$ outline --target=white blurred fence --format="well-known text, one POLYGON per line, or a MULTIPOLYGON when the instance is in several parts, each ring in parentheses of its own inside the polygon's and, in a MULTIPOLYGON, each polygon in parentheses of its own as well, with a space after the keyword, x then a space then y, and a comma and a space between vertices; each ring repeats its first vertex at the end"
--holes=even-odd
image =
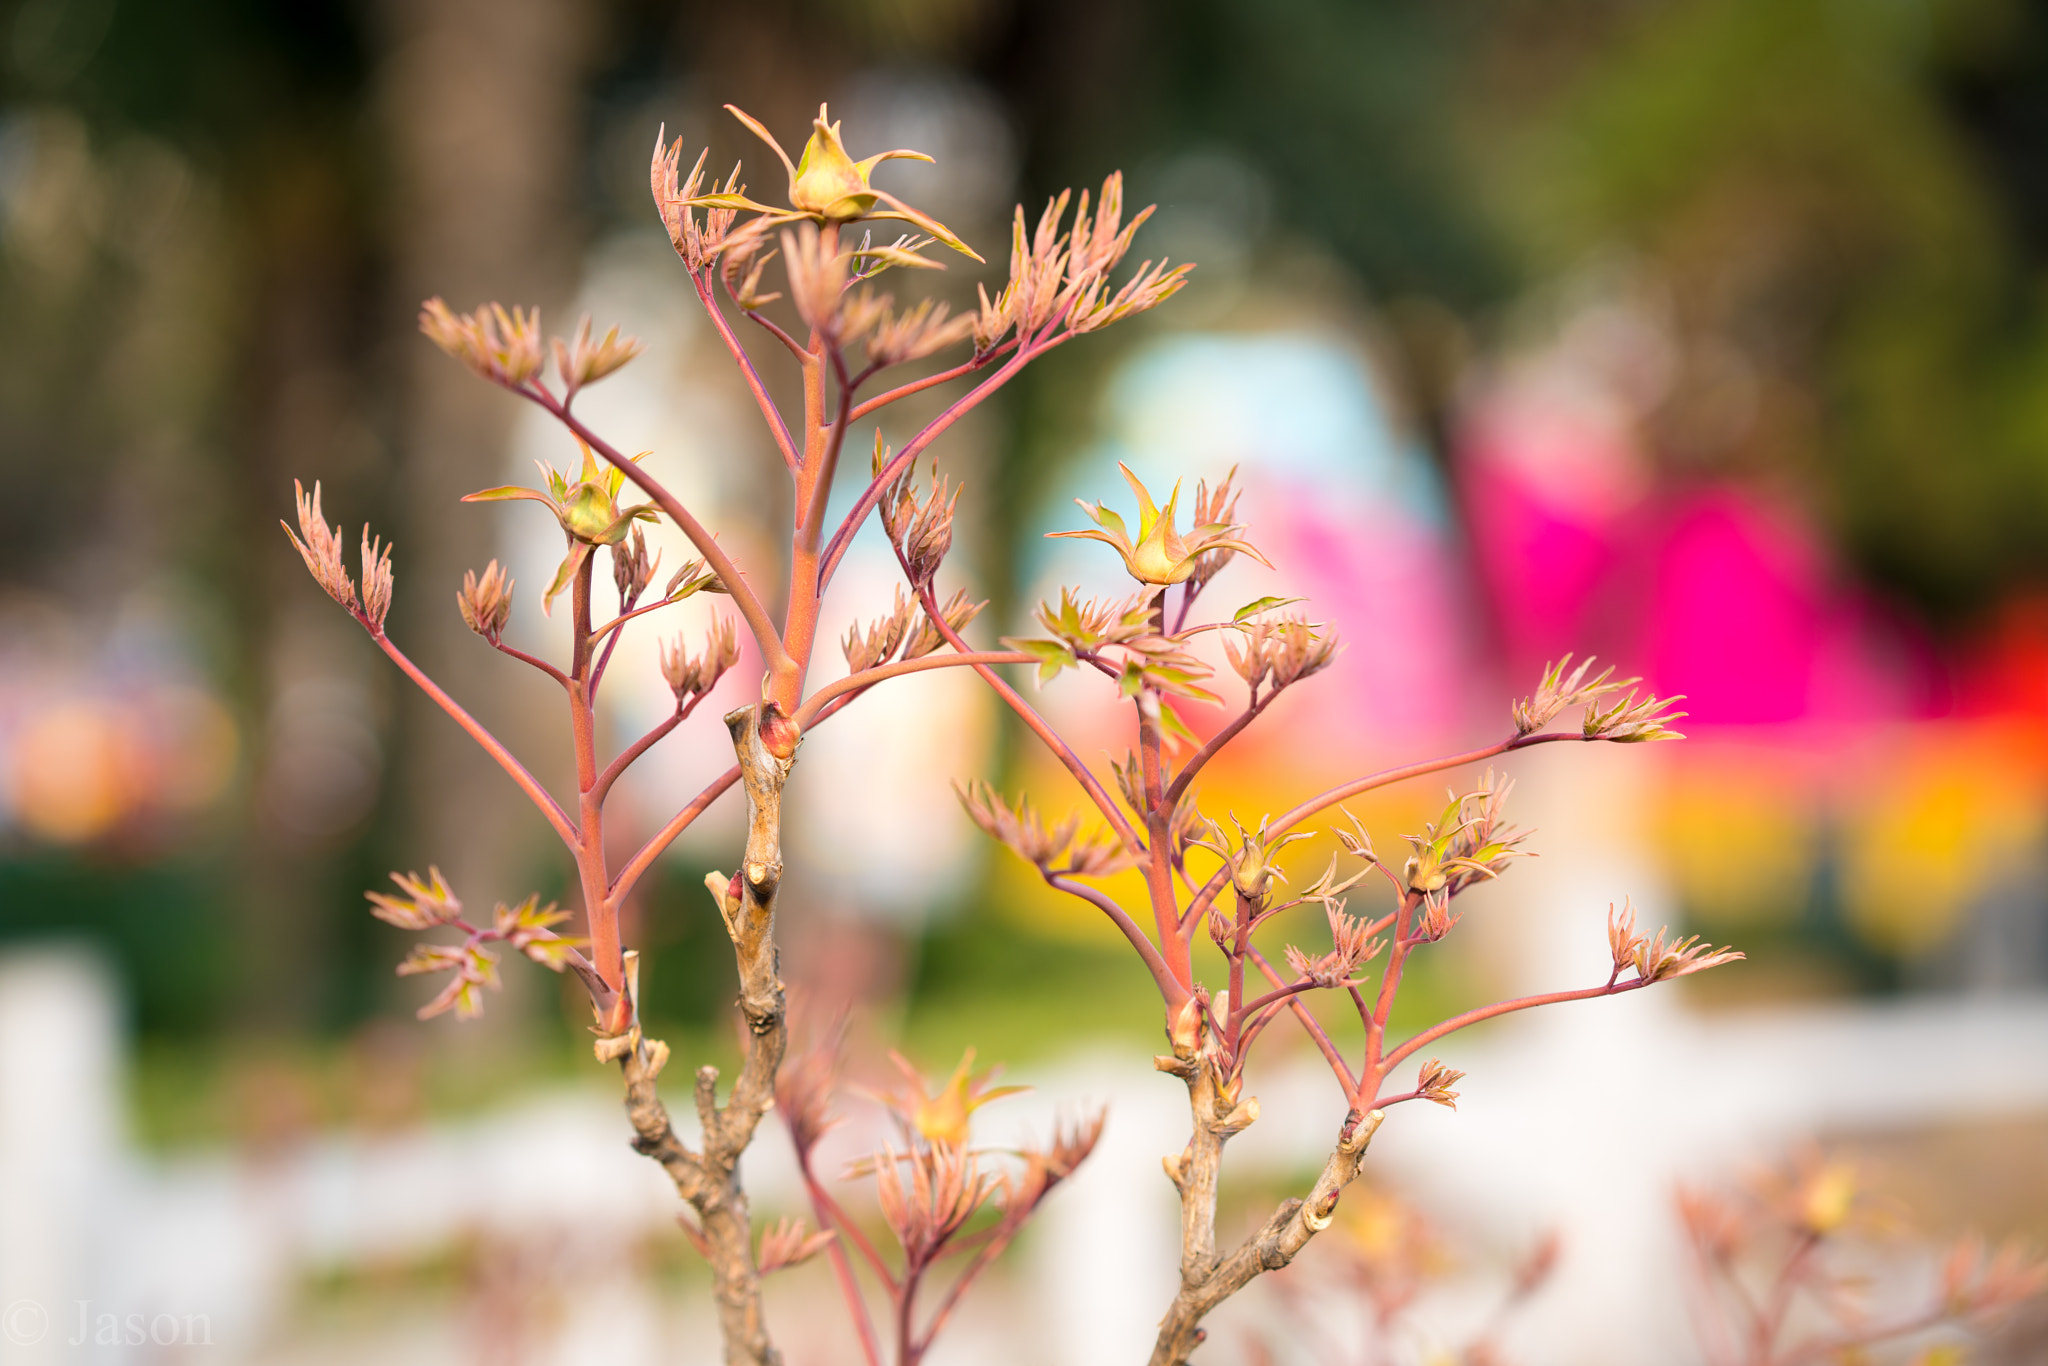
MULTIPOLYGON (((320 1344, 296 1339, 286 1316, 295 1286, 310 1274, 415 1262, 466 1237, 530 1247, 616 1247, 669 1224, 677 1207, 658 1169, 629 1150, 617 1101, 594 1087, 539 1095, 485 1118, 381 1139, 333 1135, 259 1164, 216 1152, 146 1158, 120 1140, 116 1006, 108 979, 88 954, 39 951, 0 961, 0 1363, 327 1360, 320 1344)), ((1823 1129, 1872 1129, 2048 1110, 2048 999, 1932 1000, 1698 1018, 1648 993, 1558 1010, 1445 1053, 1473 1075, 1458 1113, 1421 1105, 1396 1111, 1376 1142, 1372 1163, 1426 1208, 1512 1241, 1552 1226, 1566 1231, 1568 1257, 1513 1345, 1531 1366, 1689 1360, 1669 1195, 1676 1179, 1711 1179, 1823 1129)), ((1143 1057, 1100 1054, 1033 1071, 1034 1097, 989 1111, 995 1143, 1046 1129, 1054 1112, 1107 1102, 1112 1114, 1102 1149, 1049 1207, 1010 1287, 942 1347, 938 1361, 1106 1366, 1140 1360, 1175 1277, 1174 1204, 1157 1159, 1185 1141, 1183 1098, 1143 1057)), ((718 1354, 701 1309, 665 1309, 629 1266, 600 1266, 552 1320, 542 1361, 713 1362, 718 1354)), ((1264 1120, 1232 1144, 1235 1172, 1293 1172, 1320 1162, 1342 1105, 1319 1070, 1292 1070, 1263 1087, 1264 1120)), ((443 1361, 484 1330, 465 1322, 367 1324, 377 1359, 443 1361)), ((749 1182, 762 1208, 792 1204, 793 1171, 773 1131, 749 1160, 749 1182)), ((826 1349, 835 1335, 836 1305, 804 1318, 796 1337, 826 1349)))

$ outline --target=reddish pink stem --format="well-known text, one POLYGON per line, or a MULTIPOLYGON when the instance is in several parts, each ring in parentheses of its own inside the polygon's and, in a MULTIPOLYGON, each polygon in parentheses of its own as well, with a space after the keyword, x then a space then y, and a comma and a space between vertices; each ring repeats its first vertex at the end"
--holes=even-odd
POLYGON ((770 396, 744 345, 730 327, 717 303, 711 288, 708 269, 703 277, 691 271, 692 283, 703 307, 738 366, 759 408, 789 470, 796 471, 799 459, 793 439, 782 415, 770 396))
POLYGON ((1001 344, 987 355, 974 358, 959 365, 910 382, 865 401, 855 407, 851 415, 855 421, 899 400, 963 376, 985 366, 997 357, 1015 346, 1015 338, 1001 344))
POLYGON ((1625 981, 1589 988, 1538 994, 1494 1003, 1471 1010, 1445 1020, 1420 1032, 1386 1055, 1379 1069, 1382 1075, 1422 1048, 1450 1034, 1491 1018, 1541 1006, 1613 995, 1642 988, 1650 983, 1640 977, 1625 981))
POLYGON ((1108 916, 1139 954, 1169 1007, 1176 1008, 1187 998, 1188 990, 1177 980, 1156 948, 1131 916, 1104 892, 1059 873, 1041 872, 1048 884, 1088 902, 1108 916))
POLYGON ((822 1219, 826 1219, 855 1245, 874 1273, 893 1297, 901 1285, 877 1249, 812 1173, 805 1169, 805 1180, 815 1210, 822 1219))
POLYGON ((545 661, 500 641, 491 641, 492 646, 502 653, 532 667, 548 676, 565 688, 569 687, 569 678, 559 669, 545 661))
POLYGON ((1214 756, 1258 717, 1278 693, 1270 691, 1263 700, 1255 701, 1201 747, 1176 777, 1165 793, 1165 805, 1170 809, 1176 805, 1194 779, 1214 756))
POLYGON ((613 880, 606 899, 613 906, 620 904, 633 886, 665 849, 714 801, 740 779, 740 766, 734 765, 714 780, 683 808, 633 856, 613 880))
POLYGON ((605 625, 594 629, 592 633, 593 643, 620 628, 627 622, 655 611, 687 600, 688 595, 678 597, 668 598, 623 612, 605 625))
MULTIPOLYGON (((1339 1082, 1347 1101, 1354 1109, 1358 1108, 1360 1085, 1351 1075, 1348 1066, 1320 1024, 1297 995, 1286 997, 1286 1002, 1314 1041, 1339 1082)), ((1248 946, 1247 956, 1276 989, 1285 982, 1260 951, 1248 946)))
MULTIPOLYGON (((1146 847, 1126 818, 1095 776, 1050 725, 1003 679, 985 664, 974 664, 975 671, 1054 754, 1077 780, 1129 848, 1142 852, 1146 847)), ((934 597, 930 585, 918 589, 921 605, 934 627, 961 656, 975 653, 946 621, 934 597)), ((907 579, 910 574, 899 547, 896 552, 907 579)))
POLYGON ((1029 348, 1023 347, 998 371, 950 406, 914 437, 872 481, 840 524, 822 556, 818 585, 820 596, 829 583, 854 536, 887 487, 903 473, 932 441, 1014 377, 1029 361, 1067 340, 1065 335, 1029 348))
POLYGON ((1362 793, 1420 776, 1462 766, 1531 746, 1558 741, 1580 741, 1590 738, 1567 732, 1549 732, 1516 737, 1462 754, 1380 771, 1327 790, 1293 808, 1274 821, 1270 829, 1273 834, 1283 833, 1325 809, 1362 793))
POLYGON ((655 477, 605 441, 545 390, 527 389, 518 391, 548 412, 651 497, 660 508, 681 529, 717 575, 754 636, 765 664, 774 675, 795 671, 797 667, 784 648, 782 639, 765 607, 735 563, 718 544, 716 538, 655 477))
POLYGON ((1023 652, 999 651, 938 654, 878 666, 824 685, 802 704, 794 718, 800 726, 807 725, 833 699, 846 694, 858 692, 887 679, 930 670, 949 667, 1034 662, 1034 657, 1023 652))
POLYGON ((841 1239, 846 1237, 851 1227, 845 1223, 843 1213, 822 1188, 809 1168, 808 1158, 799 1152, 799 1163, 815 1216, 822 1228, 836 1235, 826 1249, 840 1292, 859 1336, 867 1366, 881 1366, 882 1356, 877 1334, 841 1239))
POLYGON ((953 1283, 941 1303, 928 1319, 916 1349, 919 1359, 927 1352, 969 1286, 1008 1245, 1015 1233, 998 1231, 997 1235, 984 1243, 953 1283))
POLYGON ((1241 1020, 1262 1008, 1283 1001, 1292 996, 1316 988, 1317 983, 1306 978, 1275 989, 1244 1005, 1241 1010, 1235 1008, 1233 1012, 1241 1020))
POLYGON ((581 837, 576 825, 548 792, 500 741, 406 656, 380 629, 372 628, 371 635, 379 646, 409 678, 453 719, 492 757, 530 799, 574 854, 580 847, 581 837))

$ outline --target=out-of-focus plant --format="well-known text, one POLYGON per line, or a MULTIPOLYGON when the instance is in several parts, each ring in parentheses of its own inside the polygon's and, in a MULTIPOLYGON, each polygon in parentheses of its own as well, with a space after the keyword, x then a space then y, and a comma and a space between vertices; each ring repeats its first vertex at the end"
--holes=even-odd
MULTIPOLYGON (((1417 1335, 1412 1313, 1418 1297, 1456 1270, 1457 1257, 1428 1219, 1393 1193, 1369 1187, 1348 1201, 1334 1227, 1332 1255, 1323 1259, 1316 1275, 1304 1281, 1299 1268, 1272 1282, 1290 1313, 1290 1323, 1304 1327, 1290 1338, 1310 1338, 1313 1360, 1331 1366, 1387 1366, 1412 1358, 1402 1350, 1403 1340, 1417 1335), (1346 1314, 1338 1326, 1329 1324, 1330 1309, 1346 1314)), ((1562 1244, 1554 1233, 1539 1238, 1515 1264, 1505 1288, 1475 1333, 1455 1348, 1438 1347, 1424 1355, 1430 1366, 1503 1366, 1507 1360, 1498 1341, 1519 1312, 1545 1287, 1557 1266, 1562 1244)), ((1280 1360, 1276 1346, 1262 1338, 1253 1340, 1254 1350, 1265 1364, 1280 1360)))
POLYGON ((1681 1189, 1677 1202, 1693 1258, 1692 1302, 1702 1348, 1713 1366, 1775 1366, 1875 1360, 1870 1349, 1918 1337, 1938 1337, 1911 1357, 1915 1366, 1957 1366, 1964 1358, 1955 1338, 1958 1330, 1981 1328, 2048 1287, 2048 1265, 2014 1241, 1994 1247, 1975 1234, 1953 1244, 1931 1285, 1917 1295, 1900 1289, 1904 1268, 1884 1266, 1874 1237, 1896 1232, 1897 1215, 1876 1198, 1853 1163, 1807 1154, 1784 1170, 1764 1171, 1734 1193, 1681 1189))
MULTIPOLYGON (((1673 1203, 1694 1260, 1688 1289, 1700 1349, 1712 1366, 1797 1366, 1800 1362, 1868 1366, 1883 1359, 1919 1366, 1961 1366, 1964 1334, 1993 1327, 2006 1312, 2048 1289, 2048 1265, 2015 1240, 1994 1247, 1973 1233, 1952 1244, 1919 1294, 1905 1288, 1928 1245, 1910 1236, 1899 1211, 1875 1192, 1853 1163, 1808 1152, 1725 1192, 1681 1187, 1673 1203)), ((1288 1346, 1308 1345, 1310 1359, 1336 1366, 1375 1366, 1413 1360, 1436 1366, 1504 1366, 1503 1332, 1550 1280, 1562 1249, 1554 1234, 1539 1239, 1515 1265, 1504 1289, 1472 1335, 1457 1346, 1428 1341, 1411 1313, 1422 1294, 1444 1283, 1463 1258, 1422 1214, 1388 1191, 1368 1187, 1346 1204, 1333 1228, 1332 1251, 1306 1280, 1297 1270, 1272 1282, 1289 1314, 1288 1346)), ((1261 1362, 1283 1361, 1280 1340, 1254 1336, 1248 1344, 1261 1362)))
POLYGON ((838 1234, 865 1264, 888 1302, 888 1331, 900 1366, 916 1366, 976 1278, 1006 1249, 1048 1195, 1090 1155, 1101 1133, 1103 1114, 1058 1127, 1047 1145, 1004 1152, 971 1147, 972 1114, 984 1105, 1024 1088, 991 1086, 992 1074, 975 1075, 971 1047, 945 1085, 934 1088, 901 1054, 890 1054, 907 1083, 901 1090, 876 1095, 892 1119, 898 1139, 848 1166, 847 1178, 872 1178, 877 1211, 899 1247, 896 1259, 885 1256, 833 1194, 816 1167, 817 1144, 837 1120, 831 1111, 838 1085, 836 1039, 798 1055, 777 1080, 776 1103, 792 1138, 804 1184, 821 1228, 818 1246, 829 1253, 868 1362, 883 1361, 882 1340, 838 1234), (919 1297, 947 1261, 958 1261, 935 1305, 920 1314, 919 1297))
MULTIPOLYGON (((1612 918, 1607 976, 1583 987, 1485 1004, 1398 1039, 1390 1026, 1407 967, 1457 926, 1461 893, 1504 872, 1525 838, 1505 820, 1510 783, 1490 773, 1413 836, 1397 871, 1355 820, 1316 829, 1350 797, 1549 743, 1661 741, 1679 714, 1587 662, 1550 667, 1494 744, 1345 781, 1251 827, 1203 813, 1196 785, 1208 765, 1284 692, 1326 668, 1338 648, 1334 634, 1270 596, 1203 620, 1197 602, 1235 555, 1263 558, 1235 517, 1233 479, 1198 486, 1183 535, 1178 484, 1162 505, 1127 471, 1138 519, 1083 503, 1093 528, 1066 533, 1112 547, 1137 584, 1131 596, 1095 601, 1069 591, 1037 612, 1044 633, 977 650, 961 634, 984 606, 938 584, 953 538, 956 491, 939 475, 921 487, 914 467, 935 441, 1039 355, 1157 305, 1183 286, 1188 268, 1149 261, 1114 279, 1150 209, 1125 218, 1118 175, 1096 197, 1059 195, 1033 225, 1017 210, 1005 285, 957 317, 930 299, 903 306, 873 283, 886 272, 936 268, 935 245, 981 260, 945 226, 869 182, 884 153, 855 161, 822 108, 799 161, 743 113, 788 172, 786 208, 750 199, 735 172, 718 185, 658 140, 650 176, 657 208, 701 304, 748 386, 792 486, 787 599, 776 612, 720 541, 651 471, 590 428, 573 408, 578 393, 631 361, 641 347, 615 330, 547 340, 535 313, 493 304, 462 315, 431 299, 420 318, 426 335, 482 378, 541 408, 573 437, 577 461, 533 487, 493 488, 471 498, 539 502, 564 535, 564 555, 541 600, 568 599, 570 650, 555 664, 505 642, 513 583, 496 563, 465 579, 457 604, 469 630, 562 688, 577 767, 574 797, 563 802, 387 637, 392 551, 364 531, 358 585, 314 492, 300 494, 295 541, 317 581, 529 796, 575 861, 577 912, 524 902, 472 924, 438 875, 399 877, 400 896, 373 896, 375 913, 403 927, 461 937, 420 947, 401 970, 451 975, 426 1012, 474 1013, 496 982, 493 943, 580 978, 595 1007, 598 1057, 621 1066, 636 1147, 662 1164, 694 1214, 692 1235, 710 1263, 728 1362, 777 1361, 759 1297, 762 1272, 829 1246, 857 1324, 869 1323, 840 1240, 854 1244, 893 1299, 898 1361, 916 1361, 964 1288, 1093 1141, 1087 1124, 1003 1175, 965 1144, 971 1075, 904 1105, 903 1145, 873 1160, 877 1196, 902 1253, 892 1266, 824 1199, 818 1213, 831 1241, 782 1223, 757 1248, 739 1164, 775 1094, 789 1037, 773 927, 784 868, 781 795, 805 734, 890 678, 934 668, 971 667, 1063 765, 1103 823, 1091 833, 975 784, 961 794, 971 818, 1037 868, 1048 885, 1093 905, 1125 936, 1159 992, 1169 1049, 1154 1061, 1186 1085, 1193 1134, 1164 1165, 1182 1200, 1181 1287, 1162 1320, 1152 1362, 1182 1363, 1201 1341, 1203 1317, 1262 1273, 1287 1265, 1331 1220, 1388 1108, 1418 1098, 1453 1107, 1460 1074, 1425 1052, 1465 1026, 1527 1008, 1632 991, 1741 957, 1612 918), (621 942, 620 906, 663 849, 735 783, 747 802, 746 836, 735 873, 707 879, 735 951, 747 1047, 740 1074, 721 1104, 715 1068, 696 1074, 697 1147, 677 1136, 656 1087, 669 1050, 639 1028, 636 955, 621 942), (1246 1071, 1258 1038, 1285 1013, 1313 1037, 1348 1107, 1320 1176, 1234 1248, 1218 1247, 1216 1203, 1226 1142, 1260 1117, 1246 1071), (762 670, 756 698, 723 717, 737 760, 619 865, 606 852, 605 800, 626 768, 684 724, 743 654, 742 630, 762 670), (726 596, 734 610, 696 651, 678 641, 661 659, 676 705, 661 723, 608 759, 598 750, 597 694, 622 632, 639 619, 701 592, 726 596), (822 601, 856 532, 877 511, 909 587, 842 641, 848 676, 810 688, 822 601), (1129 709, 1132 751, 1099 774, 999 670, 1015 665, 1094 677, 1129 709), (849 435, 900 399, 963 379, 969 387, 896 450, 876 436, 865 483, 836 524, 826 514, 849 435), (1215 634, 1243 691, 1243 706, 1201 740, 1178 709, 1221 702, 1196 645, 1215 634), (1269 949, 1278 916, 1311 903, 1324 911, 1330 947, 1269 949), (1333 844, 1328 870, 1294 895, 1283 890, 1282 848, 1318 838, 1333 844), (740 332, 746 328, 801 381, 802 413, 784 414, 740 332), (660 586, 642 526, 667 520, 697 552, 660 586), (1346 1057, 1314 1012, 1317 999, 1358 1013, 1363 1051, 1346 1057), (936 1262, 957 1253, 970 1259, 941 1304, 919 1320, 917 1298, 936 1262), (1369 877, 1389 885, 1392 909, 1351 916, 1345 894, 1369 877), (876 392, 881 372, 962 348, 967 357, 876 392), (1129 907, 1097 881, 1135 868, 1143 894, 1129 907), (595 569, 608 555, 618 608, 600 622, 595 569), (1217 986, 1198 977, 1194 949, 1206 936, 1224 963, 1217 986), (1584 710, 1577 727, 1549 728, 1568 709, 1584 710), (910 229, 878 242, 876 221, 910 229), (779 256, 780 291, 763 278, 779 256)), ((784 1098, 798 1132, 824 1115, 784 1098)), ((864 1325, 860 1341, 878 1363, 877 1335, 864 1325)))

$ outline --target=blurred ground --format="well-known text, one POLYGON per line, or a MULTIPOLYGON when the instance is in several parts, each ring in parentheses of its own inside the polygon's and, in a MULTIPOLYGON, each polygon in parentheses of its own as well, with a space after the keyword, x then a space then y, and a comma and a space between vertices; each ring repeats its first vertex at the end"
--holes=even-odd
MULTIPOLYGON (((1412 990, 1417 1020, 1498 990, 1574 980, 1614 899, 1750 952, 1684 994, 1707 1032, 1777 1010, 2013 1009, 2013 1057, 2048 1051, 2030 1006, 2048 990, 2048 260, 2048 18, 2019 0, 1509 0, 1505 3, 802 0, 724 7, 650 0, 16 1, 0 14, 0 505, 0 955, 82 950, 112 994, 97 1106, 110 1150, 250 1172, 350 1134, 440 1134, 589 1080, 577 1014, 554 981, 516 975, 477 1025, 414 1024, 415 983, 390 976, 403 939, 362 912, 386 870, 439 864, 474 899, 567 890, 511 793, 308 585, 277 527, 295 478, 323 480, 330 515, 390 532, 400 548, 395 634, 522 749, 552 754, 546 695, 505 678, 445 612, 460 571, 499 555, 531 585, 548 572, 532 519, 455 507, 453 497, 563 452, 412 332, 421 297, 517 302, 623 322, 654 348, 592 408, 745 545, 768 487, 745 405, 680 293, 640 175, 657 125, 728 158, 757 151, 716 109, 730 99, 786 130, 827 97, 859 146, 923 146, 940 165, 885 170, 993 257, 1009 209, 1124 166, 1134 201, 1161 205, 1139 250, 1200 262, 1195 284, 1141 326, 1056 355, 951 441, 946 468, 967 483, 957 569, 992 599, 991 637, 1065 581, 1107 582, 1105 558, 1054 553, 1074 497, 1113 497, 1119 459, 1155 483, 1244 469, 1247 514, 1278 571, 1238 564, 1217 593, 1308 592, 1350 646, 1204 797, 1248 817, 1321 780, 1493 734, 1546 659, 1590 649, 1690 701, 1685 744, 1514 771, 1549 864, 1516 869, 1412 990)), ((1059 779, 964 680, 929 678, 809 746, 795 816, 815 856, 792 871, 791 974, 818 992, 861 999, 867 1030, 937 1067, 970 1042, 1028 1073, 1101 1048, 1144 1061, 1158 1028, 1129 955, 973 836, 945 783, 978 774, 1058 798, 1059 779), (913 721, 942 733, 907 762, 888 736, 913 721)), ((1984 1122, 1961 1100, 1828 1134, 1879 1158, 1914 1205, 2042 1238, 2039 1099, 1984 1122)), ((651 1017, 684 1057, 728 1055, 725 951, 700 886, 730 843, 717 822, 670 856, 636 908, 651 1017)), ((448 1304, 516 1299, 529 1253, 467 1232, 394 1281, 373 1267, 329 1268, 295 1289, 311 1342, 354 1304, 385 1327, 423 1304, 419 1342, 472 1341, 448 1304)), ((717 757, 713 732, 674 741, 625 799, 643 827, 717 757)), ((656 705, 651 647, 621 660, 620 735, 656 705)), ((1387 844, 1435 801, 1434 787, 1358 809, 1387 844)), ((691 1283, 657 1192, 647 1275, 691 1283)), ((1047 706, 1084 735, 1100 718, 1059 684, 1047 706)), ((890 567, 855 551, 843 612, 890 567)), ((643 1329, 644 1351, 689 1335, 686 1310, 643 1329)), ((513 632, 549 639, 527 600, 513 632)))

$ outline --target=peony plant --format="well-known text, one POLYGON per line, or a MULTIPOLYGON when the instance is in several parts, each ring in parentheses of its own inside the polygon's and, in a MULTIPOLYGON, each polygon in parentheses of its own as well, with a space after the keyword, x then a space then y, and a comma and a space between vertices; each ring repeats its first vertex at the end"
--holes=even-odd
POLYGON ((650 172, 654 203, 701 307, 745 383, 790 484, 785 597, 775 604, 640 455, 628 456, 579 416, 575 399, 642 351, 615 328, 547 339, 535 312, 489 304, 465 314, 429 299, 421 330, 474 374, 552 417, 573 457, 534 486, 483 489, 472 500, 538 502, 563 536, 563 555, 540 604, 568 600, 567 655, 543 660, 504 640, 515 585, 494 560, 457 592, 461 621, 487 645, 560 686, 576 761, 575 790, 553 793, 388 637, 392 550, 364 530, 357 586, 315 488, 299 492, 294 540, 316 580, 531 799, 575 864, 575 905, 562 909, 528 897, 473 919, 439 873, 394 875, 396 891, 370 893, 372 914, 425 937, 398 970, 444 980, 420 1014, 474 1015, 495 983, 503 948, 580 981, 592 1006, 597 1058, 620 1069, 634 1147, 662 1165, 691 1213, 684 1227, 711 1267, 726 1361, 760 1366, 780 1360, 762 1305, 761 1277, 816 1254, 830 1257, 865 1361, 918 1362, 966 1289, 1095 1144, 1100 1115, 1062 1127, 1044 1148, 1002 1154, 973 1146, 972 1114, 997 1094, 967 1063, 936 1087, 905 1066, 907 1090, 888 1098, 899 1136, 845 1175, 868 1186, 896 1251, 878 1248, 813 1159, 833 1120, 838 1070, 830 1040, 793 1057, 775 937, 785 858, 782 796, 806 735, 893 679, 930 669, 970 668, 1062 766, 1099 824, 1089 829, 974 782, 960 791, 966 814, 1058 891, 1088 904, 1126 941, 1158 994, 1165 1048, 1154 1063, 1186 1089, 1191 1136, 1163 1165, 1181 1201, 1181 1282, 1157 1332, 1153 1366, 1189 1361, 1211 1310, 1263 1273, 1287 1265, 1329 1224, 1390 1110, 1412 1100, 1455 1107, 1461 1074, 1433 1053, 1454 1032, 1512 1011, 1639 990, 1742 957, 1689 938, 1639 932, 1632 912, 1611 913, 1609 953, 1583 986, 1482 1005, 1396 1038, 1394 1009, 1410 966, 1455 930, 1461 893, 1506 871, 1527 838, 1506 819, 1511 783, 1490 771, 1388 860, 1342 803, 1371 790, 1557 743, 1631 744, 1675 739, 1673 703, 1567 656, 1510 708, 1506 733, 1483 748, 1359 776, 1249 825, 1204 812, 1199 785, 1209 765, 1285 692, 1323 672, 1338 648, 1332 631, 1272 596, 1210 615, 1208 589, 1236 555, 1268 562, 1238 517, 1234 473, 1198 481, 1183 533, 1178 483, 1162 504, 1126 469, 1136 521, 1100 503, 1081 504, 1092 526, 1060 533, 1112 549, 1134 582, 1128 595, 1041 603, 1032 635, 975 645, 965 635, 986 605, 943 583, 959 489, 919 464, 949 430, 1042 355, 1161 304, 1187 284, 1190 267, 1151 260, 1123 269, 1149 208, 1125 217, 1121 176, 1013 222, 1006 281, 959 314, 928 298, 901 301, 881 284, 978 254, 941 222, 870 182, 880 161, 931 158, 900 149, 855 160, 822 106, 794 163, 765 126, 734 108, 788 173, 785 206, 751 199, 737 169, 719 184, 658 138, 650 172), (736 957, 746 1056, 729 1087, 707 1066, 693 1078, 698 1137, 678 1134, 659 1089, 670 1050, 641 1030, 636 953, 622 938, 620 907, 672 841, 735 787, 747 816, 733 871, 707 880, 736 957), (1257 1042, 1285 1016, 1308 1033, 1347 1105, 1320 1175, 1232 1247, 1218 1241, 1217 1201, 1227 1143, 1261 1115, 1251 1081, 1257 1042), (730 605, 700 645, 676 639, 659 656, 674 709, 615 753, 600 747, 599 692, 621 636, 663 609, 704 593, 730 605), (730 746, 734 761, 623 861, 606 846, 606 801, 622 774, 661 742, 730 746), (821 609, 854 536, 876 516, 899 562, 903 584, 839 643, 847 674, 815 683, 821 609), (1104 769, 1087 762, 1023 691, 1070 669, 1096 681, 1127 717, 1130 749, 1104 769), (773 1103, 794 1141, 817 1227, 784 1219, 756 1234, 740 1164, 773 1103), (875 434, 866 470, 842 470, 847 450, 885 409, 943 385, 957 396, 897 449, 875 434), (702 700, 746 657, 761 671, 720 728, 690 724, 702 700), (1286 888, 1280 851, 1299 841, 1327 847, 1327 871, 1297 891, 1286 888), (661 581, 643 529, 667 522, 696 554, 661 581), (1272 945, 1282 916, 1306 905, 1321 910, 1328 943, 1272 945), (1226 705, 1198 644, 1218 635, 1239 701, 1226 705), (1356 1012, 1363 1049, 1340 1050, 1318 1011, 1356 1012), (1346 895, 1369 878, 1387 885, 1391 909, 1353 915, 1346 895), (778 404, 763 373, 771 362, 794 372, 801 411, 778 404), (1195 951, 1206 938, 1222 971, 1205 977, 1195 951), (843 516, 827 517, 834 491, 858 484, 843 516))

